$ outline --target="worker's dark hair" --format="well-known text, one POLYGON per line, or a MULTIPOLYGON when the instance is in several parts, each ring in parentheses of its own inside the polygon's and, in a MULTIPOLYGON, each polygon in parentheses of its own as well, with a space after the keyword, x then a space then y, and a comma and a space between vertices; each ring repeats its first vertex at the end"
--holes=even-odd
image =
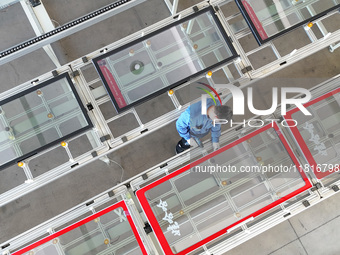
POLYGON ((231 108, 225 105, 218 105, 220 106, 215 106, 215 113, 219 120, 220 119, 224 119, 229 121, 232 117, 233 116, 233 112, 232 112, 231 108))

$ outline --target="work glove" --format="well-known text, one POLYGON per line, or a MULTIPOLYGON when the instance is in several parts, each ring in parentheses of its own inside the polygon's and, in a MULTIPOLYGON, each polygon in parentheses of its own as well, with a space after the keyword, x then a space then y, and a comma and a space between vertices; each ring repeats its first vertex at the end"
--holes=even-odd
POLYGON ((194 136, 190 138, 191 142, 189 143, 193 146, 195 144, 201 148, 202 148, 204 147, 202 142, 200 138, 196 137, 194 137, 194 136))
POLYGON ((195 147, 195 145, 200 146, 198 147, 202 148, 204 147, 202 142, 199 138, 195 137, 191 137, 190 139, 186 140, 186 142, 187 144, 192 146, 195 147))
POLYGON ((220 148, 220 144, 217 142, 213 142, 212 146, 213 144, 213 150, 215 151, 219 149, 220 148))

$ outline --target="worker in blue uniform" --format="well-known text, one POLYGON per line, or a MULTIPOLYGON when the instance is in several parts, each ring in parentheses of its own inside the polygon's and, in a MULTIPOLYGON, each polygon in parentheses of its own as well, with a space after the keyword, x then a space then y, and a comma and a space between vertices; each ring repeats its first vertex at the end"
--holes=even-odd
POLYGON ((190 145, 193 145, 191 141, 194 140, 199 147, 204 147, 200 139, 207 135, 211 130, 211 140, 215 151, 219 148, 219 138, 221 134, 221 124, 214 124, 214 120, 218 119, 223 120, 229 121, 232 117, 232 112, 231 108, 225 105, 221 105, 216 99, 216 103, 212 98, 208 98, 206 102, 207 112, 206 116, 202 114, 202 102, 200 101, 188 107, 180 116, 176 123, 176 127, 179 134, 182 138, 176 145, 176 153, 180 153, 190 148, 190 145))

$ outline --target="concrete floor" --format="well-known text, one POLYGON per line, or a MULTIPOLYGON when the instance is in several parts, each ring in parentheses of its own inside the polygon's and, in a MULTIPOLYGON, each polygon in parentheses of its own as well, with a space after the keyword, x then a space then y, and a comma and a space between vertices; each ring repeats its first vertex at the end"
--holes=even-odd
MULTIPOLYGON (((113 153, 109 157, 123 166, 124 172, 115 164, 107 165, 101 161, 97 161, 51 183, 0 208, 0 244, 5 241, 69 209, 114 186, 122 180, 126 180, 174 155, 174 147, 179 138, 173 122, 163 128, 113 153)), ((232 254, 311 254, 335 255, 340 253, 340 246, 337 241, 337 234, 340 234, 340 193, 290 219, 226 253, 232 254)), ((64 64, 148 26, 169 16, 169 11, 162 0, 147 0, 145 3, 57 42, 52 45, 60 62, 64 64)), ((257 109, 266 108, 266 93, 270 92, 272 86, 296 86, 309 88, 340 73, 340 49, 332 53, 325 49, 303 60, 253 84, 256 89, 257 109)), ((5 91, 55 68, 43 50, 38 50, 2 66, 0 70, 0 93, 5 91)), ((0 14, 0 36, 6 40, 0 39, 0 49, 4 49, 34 35, 29 28, 26 17, 20 14, 20 5, 16 4, 5 9, 0 14), (16 29, 3 25, 4 23, 17 25, 16 29)), ((53 20, 61 24, 108 4, 109 0, 92 1, 88 0, 64 0, 60 1, 44 0, 45 7, 53 20)), ((173 108, 166 95, 137 106, 136 110, 144 122, 150 121, 173 108)), ((4 192, 23 182, 25 175, 14 166, 0 172, 0 192, 4 192)), ((63 157, 64 151, 53 151, 53 159, 47 154, 34 162, 35 175, 38 175, 53 167, 56 161, 63 157)), ((136 121, 128 116, 112 126, 112 132, 119 136, 136 121)), ((257 67, 261 66, 272 60, 271 53, 262 53, 251 58, 252 63, 257 67)), ((282 55, 291 52, 283 37, 275 40, 282 55)), ((113 107, 109 102, 101 109, 108 119, 112 117, 113 107)), ((253 38, 244 39, 241 45, 249 51, 254 48, 253 38)), ((200 1, 188 0, 181 0, 179 9, 184 9, 200 1)), ((298 48, 304 45, 302 35, 295 30, 290 36, 300 37, 298 48)), ((75 146, 75 151, 80 150, 81 146, 75 146)), ((187 101, 183 94, 180 100, 187 101)), ((224 79, 216 75, 215 79, 224 79)))

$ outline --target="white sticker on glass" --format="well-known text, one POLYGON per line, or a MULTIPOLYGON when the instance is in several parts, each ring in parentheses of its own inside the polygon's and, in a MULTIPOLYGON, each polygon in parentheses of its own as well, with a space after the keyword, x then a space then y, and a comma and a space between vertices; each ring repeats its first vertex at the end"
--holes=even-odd
POLYGON ((320 137, 318 134, 314 134, 314 128, 315 128, 313 124, 306 122, 304 127, 303 128, 308 131, 311 136, 312 137, 308 140, 315 144, 314 149, 314 151, 318 151, 318 154, 325 156, 329 155, 328 154, 326 150, 327 149, 324 143, 322 142, 320 142, 320 137))
POLYGON ((178 236, 182 235, 180 233, 179 227, 180 228, 179 224, 175 221, 173 221, 174 216, 173 215, 170 211, 168 214, 168 210, 167 207, 168 205, 166 201, 162 201, 160 198, 160 203, 156 206, 160 208, 165 212, 165 217, 162 219, 169 223, 169 225, 167 228, 168 231, 172 231, 171 232, 174 236, 178 236))

